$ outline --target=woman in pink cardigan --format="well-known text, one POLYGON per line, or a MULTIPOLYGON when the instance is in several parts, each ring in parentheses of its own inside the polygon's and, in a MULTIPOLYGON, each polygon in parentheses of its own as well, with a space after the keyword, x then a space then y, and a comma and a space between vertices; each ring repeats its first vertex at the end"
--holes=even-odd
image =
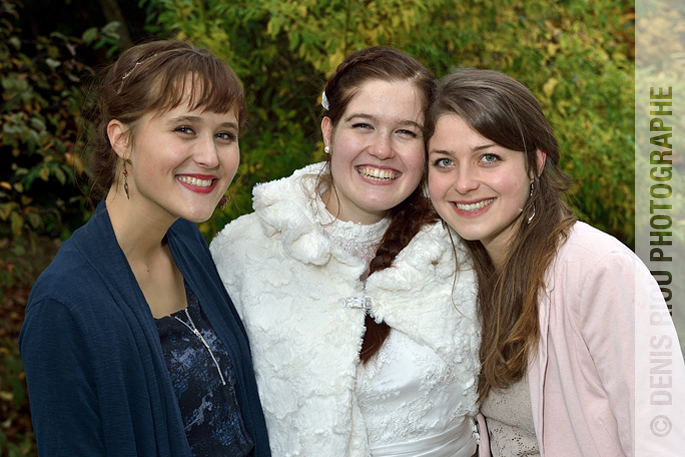
POLYGON ((643 263, 618 240, 578 220, 562 198, 571 181, 559 169, 559 147, 551 128, 532 93, 516 80, 495 71, 468 69, 451 74, 441 80, 427 123, 430 198, 441 217, 461 236, 474 261, 479 281, 479 299, 482 319, 481 372, 478 388, 481 410, 487 419, 493 456, 538 456, 557 457, 682 456, 685 451, 685 370, 678 340, 660 289, 643 263))

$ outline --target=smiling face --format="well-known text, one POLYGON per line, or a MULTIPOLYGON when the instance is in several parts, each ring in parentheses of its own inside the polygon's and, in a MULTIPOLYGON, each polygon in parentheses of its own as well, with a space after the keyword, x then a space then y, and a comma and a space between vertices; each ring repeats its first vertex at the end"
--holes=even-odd
POLYGON ((179 217, 195 222, 200 222, 208 219, 233 178, 239 162, 239 146, 238 142, 239 124, 235 111, 220 113, 190 109, 185 102, 175 108, 164 113, 154 112, 143 115, 132 141, 126 133, 116 136, 117 131, 126 132, 126 126, 120 125, 117 130, 116 120, 109 123, 114 135, 113 145, 120 155, 130 161, 127 165, 131 209, 141 216, 172 222, 179 217))
POLYGON ((332 189, 327 190, 322 197, 329 211, 342 220, 370 224, 380 221, 388 211, 406 199, 420 183, 425 162, 425 151, 422 133, 424 117, 420 95, 416 88, 408 81, 388 82, 381 80, 371 80, 362 85, 348 105, 335 128, 329 118, 325 117, 322 122, 322 130, 325 143, 331 147, 331 161, 332 189))
MULTIPOLYGON (((482 136, 456 115, 447 114, 440 117, 428 145, 429 157, 429 189, 432 202, 439 215, 464 239, 481 241, 496 265, 507 255, 510 242, 518 229, 522 210, 530 194, 530 186, 534 176, 527 171, 525 153, 507 149, 482 136)), ((538 153, 538 160, 544 161, 543 153, 538 153)))

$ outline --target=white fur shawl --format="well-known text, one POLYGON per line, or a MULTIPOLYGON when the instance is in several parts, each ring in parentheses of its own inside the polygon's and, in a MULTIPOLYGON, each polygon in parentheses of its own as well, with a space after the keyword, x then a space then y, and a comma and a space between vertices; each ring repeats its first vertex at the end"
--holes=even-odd
POLYGON ((424 228, 397 257, 392 267, 372 274, 365 285, 359 279, 366 268, 360 261, 329 242, 315 221, 311 200, 315 195, 315 183, 322 164, 316 164, 297 171, 288 178, 257 186, 254 191, 254 213, 239 218, 223 229, 212 242, 210 248, 222 279, 243 320, 250 339, 256 375, 267 424, 272 451, 275 456, 368 456, 365 428, 354 393, 356 370, 364 329, 364 310, 341 307, 340 300, 347 297, 368 296, 373 300, 372 316, 420 343, 432 348, 449 364, 453 365, 468 402, 466 409, 475 415, 475 380, 478 369, 478 331, 475 275, 465 262, 465 254, 459 250, 460 271, 455 275, 454 249, 447 232, 440 223, 424 228))

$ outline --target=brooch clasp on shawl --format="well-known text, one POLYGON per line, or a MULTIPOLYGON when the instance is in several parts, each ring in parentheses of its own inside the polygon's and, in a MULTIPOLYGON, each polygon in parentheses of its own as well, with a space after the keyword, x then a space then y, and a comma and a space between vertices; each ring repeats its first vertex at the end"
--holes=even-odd
POLYGON ((368 310, 371 309, 372 301, 371 297, 349 297, 345 298, 342 298, 340 302, 341 306, 345 308, 351 308, 368 310))

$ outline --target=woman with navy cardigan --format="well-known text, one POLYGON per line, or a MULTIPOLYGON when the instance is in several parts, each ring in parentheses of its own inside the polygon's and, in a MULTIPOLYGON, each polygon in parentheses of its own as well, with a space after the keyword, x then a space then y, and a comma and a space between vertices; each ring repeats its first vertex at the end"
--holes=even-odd
POLYGON ((132 47, 107 72, 100 94, 101 123, 97 131, 91 163, 94 187, 107 194, 87 224, 64 243, 54 260, 37 281, 30 296, 19 342, 29 389, 34 429, 41 457, 62 456, 270 456, 263 413, 259 402, 246 333, 215 269, 206 244, 194 223, 208 219, 234 176, 239 162, 238 136, 245 112, 245 100, 241 84, 232 70, 209 51, 179 41, 159 41, 132 47))

